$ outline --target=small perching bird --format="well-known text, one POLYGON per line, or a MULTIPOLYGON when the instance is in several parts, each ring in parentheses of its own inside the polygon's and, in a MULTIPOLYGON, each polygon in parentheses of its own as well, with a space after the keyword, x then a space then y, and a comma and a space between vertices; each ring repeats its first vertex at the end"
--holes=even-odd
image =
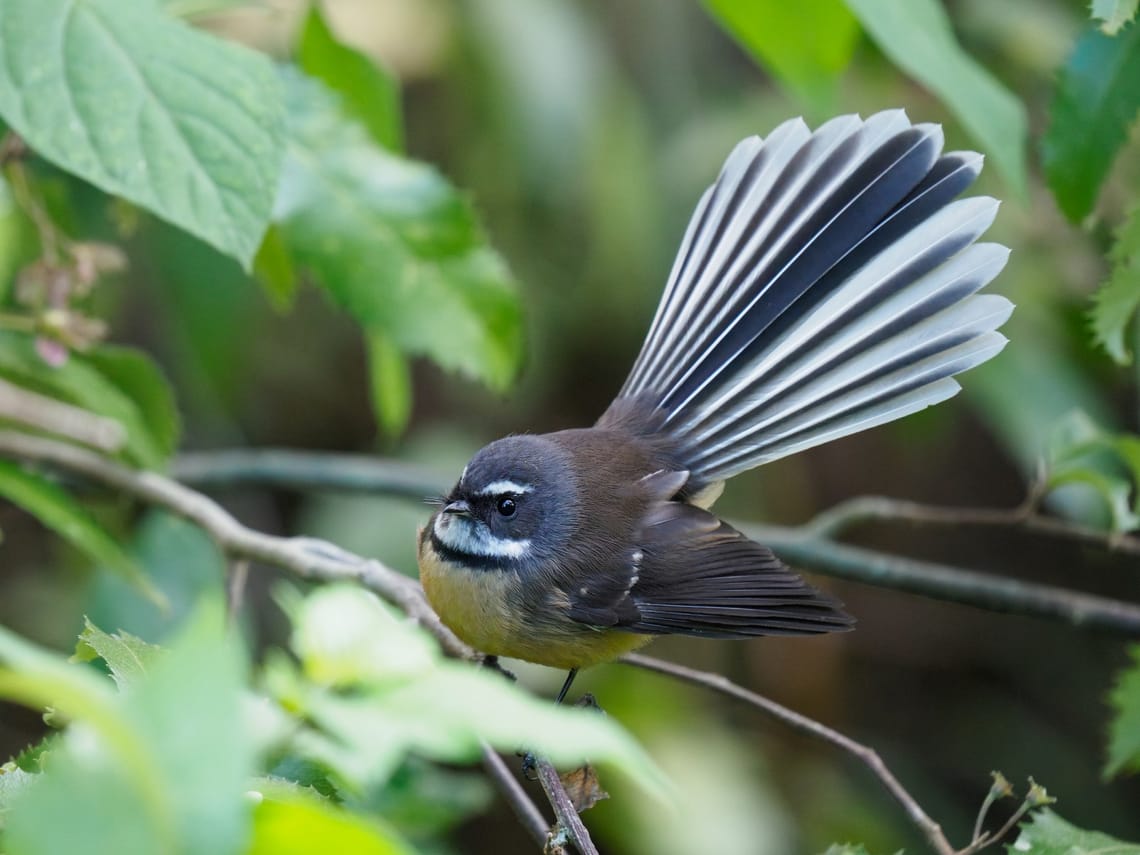
POLYGON ((419 569, 427 597, 445 625, 480 651, 571 670, 564 691, 579 668, 615 658, 658 635, 674 633, 717 638, 815 634, 850 629, 853 621, 836 600, 810 587, 764 546, 750 540, 708 511, 728 477, 772 460, 906 415, 953 396, 960 387, 952 377, 995 356, 1007 341, 997 330, 1013 309, 1003 296, 976 293, 1001 271, 1009 252, 1003 245, 976 242, 997 214, 998 201, 983 196, 955 200, 981 170, 982 156, 971 152, 943 154, 940 126, 914 124, 900 110, 832 119, 813 133, 800 118, 783 123, 764 140, 754 136, 739 143, 695 209, 643 348, 620 393, 593 428, 503 438, 479 450, 419 537, 419 569))

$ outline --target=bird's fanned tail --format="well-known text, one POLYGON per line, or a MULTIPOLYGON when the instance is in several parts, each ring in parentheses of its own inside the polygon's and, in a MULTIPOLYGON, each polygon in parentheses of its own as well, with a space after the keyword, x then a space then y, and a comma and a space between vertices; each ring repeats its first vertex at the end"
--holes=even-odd
POLYGON ((976 241, 996 216, 997 201, 983 197, 952 201, 978 176, 982 157, 972 153, 941 154, 942 131, 934 125, 911 125, 902 111, 890 111, 862 120, 852 115, 835 119, 811 133, 800 119, 785 123, 763 141, 753 137, 739 144, 696 208, 644 347, 618 399, 598 423, 637 428, 638 417, 655 433, 671 437, 695 483, 711 483, 779 457, 909 414, 955 394, 959 387, 953 376, 991 358, 1006 342, 997 330, 1013 308, 1002 296, 976 294, 1004 267, 1006 248, 976 241))

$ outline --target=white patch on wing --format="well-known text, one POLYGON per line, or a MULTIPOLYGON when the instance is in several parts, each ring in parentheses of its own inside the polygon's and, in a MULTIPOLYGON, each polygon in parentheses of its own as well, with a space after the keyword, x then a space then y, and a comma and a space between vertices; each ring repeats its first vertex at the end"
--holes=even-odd
POLYGON ((533 490, 532 486, 528 484, 522 484, 512 481, 503 479, 494 481, 480 489, 476 494, 481 496, 498 495, 507 493, 520 494, 524 494, 533 490))
POLYGON ((446 514, 438 514, 433 525, 434 533, 445 545, 462 554, 493 558, 520 558, 529 552, 531 544, 529 539, 516 540, 498 537, 491 533, 483 523, 469 518, 446 514))

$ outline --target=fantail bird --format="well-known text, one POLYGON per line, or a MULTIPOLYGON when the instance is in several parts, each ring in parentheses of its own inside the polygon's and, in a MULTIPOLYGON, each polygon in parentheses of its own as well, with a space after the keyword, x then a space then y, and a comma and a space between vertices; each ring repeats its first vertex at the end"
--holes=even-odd
POLYGON ((764 140, 754 136, 739 143, 695 209, 641 353, 616 399, 592 428, 502 438, 479 450, 419 537, 419 567, 425 594, 443 622, 477 650, 570 670, 564 694, 578 668, 610 660, 663 633, 726 638, 823 633, 850 629, 853 621, 836 600, 810 587, 763 545, 753 542, 708 511, 727 478, 771 460, 910 414, 954 395, 960 387, 952 377, 995 356, 1007 341, 997 330, 1013 309, 1003 296, 976 293, 999 273, 1009 253, 1002 245, 975 242, 996 216, 996 199, 956 197, 978 176, 983 157, 973 152, 943 154, 940 126, 912 123, 899 110, 833 119, 812 133, 800 118, 783 123, 764 140))

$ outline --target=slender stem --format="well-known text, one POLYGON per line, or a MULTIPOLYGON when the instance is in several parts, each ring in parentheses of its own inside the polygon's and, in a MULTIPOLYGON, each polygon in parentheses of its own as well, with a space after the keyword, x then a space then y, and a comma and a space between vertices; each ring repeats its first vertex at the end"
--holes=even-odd
POLYGON ((60 262, 60 245, 68 243, 51 218, 28 178, 27 169, 22 159, 14 158, 5 162, 5 169, 14 200, 31 220, 37 232, 44 258, 50 264, 55 265, 60 262))
MULTIPOLYGON (((1036 513, 1038 491, 1031 491, 1030 498, 1016 509, 936 508, 903 501, 870 497, 841 504, 799 527, 737 525, 745 532, 774 549, 782 558, 802 569, 994 611, 1018 614, 1140 637, 1140 606, 1062 588, 1019 581, 952 565, 932 563, 846 545, 833 538, 870 519, 942 525, 1001 525, 1019 527, 1045 536, 1085 543, 1125 554, 1140 554, 1140 537, 1118 536, 1036 513)), ((448 490, 448 479, 426 468, 359 455, 308 454, 284 450, 234 451, 183 455, 172 468, 177 477, 204 488, 264 483, 291 489, 345 490, 419 497, 448 490)))
POLYGON ((545 846, 549 834, 549 825, 538 808, 527 794, 504 760, 488 745, 484 744, 482 750, 484 768, 496 784, 524 828, 539 846, 545 846))
POLYGON ((931 506, 909 501, 876 496, 863 496, 842 502, 815 517, 806 527, 815 537, 832 539, 864 523, 877 521, 906 522, 921 525, 1001 527, 1017 528, 1032 533, 1098 546, 1109 551, 1140 556, 1140 537, 1126 534, 1113 534, 1061 518, 1046 516, 1036 511, 1032 499, 1014 508, 1000 509, 931 506))
POLYGON ((279 449, 235 449, 216 452, 184 453, 175 458, 170 474, 181 482, 201 488, 220 488, 251 484, 304 491, 315 490, 334 490, 340 492, 382 493, 416 499, 442 494, 450 488, 448 478, 423 466, 365 456, 302 452, 279 449))
MULTIPOLYGON (((431 633, 449 656, 480 662, 482 657, 445 627, 429 606, 418 583, 379 562, 343 552, 320 551, 311 539, 275 537, 247 528, 213 500, 154 472, 134 470, 84 449, 53 440, 0 429, 0 456, 45 463, 116 489, 139 500, 159 506, 202 527, 231 559, 254 561, 278 567, 303 578, 326 581, 354 580, 391 602, 431 633)), ((568 804, 569 798, 556 774, 543 788, 568 804)), ((519 792, 513 787, 503 794, 518 811, 519 792)), ((506 778, 492 776, 501 788, 507 787, 506 778)), ((583 849, 585 855, 595 850, 583 849)))
POLYGON ((240 614, 244 602, 245 590, 249 573, 249 561, 244 559, 230 560, 228 567, 227 602, 227 620, 231 626, 235 624, 240 614))
POLYGON ((892 555, 814 537, 796 529, 744 524, 737 526, 748 536, 768 546, 784 560, 796 567, 828 575, 998 612, 1048 619, 1087 629, 1095 629, 1133 637, 1140 636, 1140 605, 1063 588, 1001 577, 956 566, 892 555))
POLYGON ((108 452, 118 451, 126 441, 126 432, 122 425, 111 419, 95 415, 89 411, 40 394, 0 379, 0 418, 54 434, 108 452))
POLYGON ((559 825, 566 833, 570 841, 581 855, 598 855, 598 851, 594 845, 590 836, 563 784, 557 771, 548 760, 540 757, 536 761, 536 771, 538 779, 555 813, 559 825))
POLYGON ((854 756, 870 769, 893 798, 898 802, 912 822, 924 835, 934 850, 941 855, 955 855, 955 850, 944 835, 939 824, 929 817, 917 802, 888 769, 875 750, 852 739, 818 722, 738 685, 720 675, 690 668, 639 654, 626 654, 619 662, 663 674, 713 690, 740 700, 782 721, 797 730, 827 742, 854 756))

